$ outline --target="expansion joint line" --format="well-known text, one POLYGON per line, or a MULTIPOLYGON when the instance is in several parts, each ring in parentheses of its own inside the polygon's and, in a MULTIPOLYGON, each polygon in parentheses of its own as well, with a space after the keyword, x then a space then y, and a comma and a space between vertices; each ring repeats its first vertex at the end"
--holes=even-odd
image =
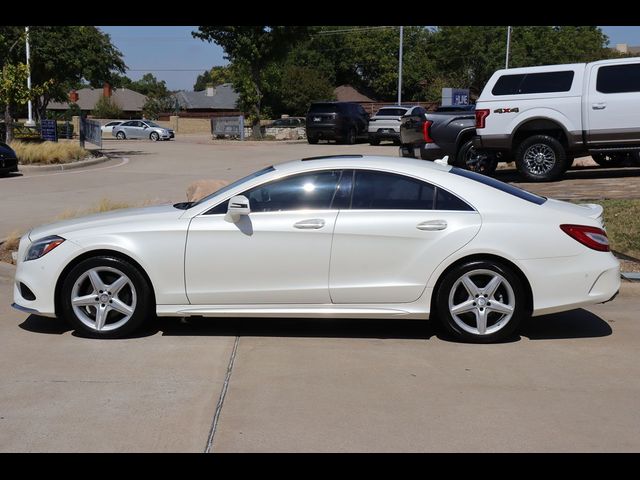
POLYGON ((236 336, 232 352, 230 357, 224 382, 216 408, 211 427, 209 432, 207 444, 204 453, 212 453, 213 442, 219 420, 230 380, 236 356, 240 337, 236 336))

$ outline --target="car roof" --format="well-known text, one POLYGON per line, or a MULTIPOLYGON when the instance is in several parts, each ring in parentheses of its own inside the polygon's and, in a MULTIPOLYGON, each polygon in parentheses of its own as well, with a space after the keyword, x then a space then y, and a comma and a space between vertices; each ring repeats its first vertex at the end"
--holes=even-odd
POLYGON ((342 169, 351 168, 366 168, 388 170, 395 170, 407 172, 413 170, 422 170, 426 169, 435 172, 448 172, 451 168, 451 166, 433 162, 404 157, 398 157, 350 154, 343 155, 335 155, 316 157, 309 157, 305 159, 298 159, 274 165, 275 170, 284 173, 292 173, 296 171, 302 171, 314 169, 338 168, 342 169))

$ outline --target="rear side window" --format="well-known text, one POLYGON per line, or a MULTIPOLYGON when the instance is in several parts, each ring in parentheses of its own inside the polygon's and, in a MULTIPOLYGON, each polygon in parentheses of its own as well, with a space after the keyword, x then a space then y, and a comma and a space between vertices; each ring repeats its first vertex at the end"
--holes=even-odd
POLYGON ((502 182, 491 177, 467 170, 456 167, 452 167, 450 173, 462 176, 495 188, 499 190, 535 204, 540 205, 546 202, 546 198, 532 193, 509 184, 502 182))
POLYGON ((407 111, 405 109, 393 108, 386 108, 379 110, 376 114, 376 116, 391 116, 396 117, 404 115, 407 111))
POLYGON ((603 93, 615 93, 640 92, 640 64, 627 64, 625 65, 616 65, 600 67, 597 74, 596 91, 603 93))
POLYGON ((524 74, 504 75, 498 79, 492 90, 492 94, 497 96, 504 95, 527 94, 558 92, 565 92, 570 90, 573 82, 574 75, 574 71, 561 71, 557 72, 547 72, 524 74))

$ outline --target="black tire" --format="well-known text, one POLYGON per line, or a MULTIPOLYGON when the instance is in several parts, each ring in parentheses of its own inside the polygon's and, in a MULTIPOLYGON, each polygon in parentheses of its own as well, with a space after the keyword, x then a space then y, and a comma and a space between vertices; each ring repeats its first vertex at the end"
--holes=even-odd
POLYGON ((453 164, 458 167, 486 175, 492 175, 497 168, 498 162, 497 158, 495 154, 483 153, 478 153, 473 146, 472 140, 468 140, 460 146, 453 164))
POLYGON ((156 132, 151 132, 149 137, 151 141, 158 141, 159 139, 160 138, 158 133, 156 132))
POLYGON ((380 143, 380 139, 376 137, 370 137, 369 140, 369 144, 373 146, 378 146, 380 143))
POLYGON ((592 154, 592 158, 598 165, 602 167, 609 168, 619 167, 623 165, 628 158, 628 154, 624 153, 625 154, 592 154))
POLYGON ((348 130, 346 138, 346 142, 348 145, 352 145, 356 143, 356 133, 355 129, 352 127, 348 130))
POLYGON ((447 272, 439 285, 436 295, 437 318, 447 331, 457 340, 473 343, 490 343, 502 341, 512 337, 520 325, 529 315, 524 287, 519 277, 507 266, 499 262, 480 260, 472 260, 457 266, 447 272), (500 282, 494 293, 480 299, 485 294, 480 293, 490 280, 498 275, 500 282), (455 318, 450 308, 450 299, 454 307, 466 302, 476 302, 469 305, 470 311, 457 314, 455 318), (474 295, 460 282, 467 274, 479 289, 474 295), (495 311, 491 308, 491 301, 496 308, 500 303, 509 305, 513 308, 510 318, 508 314, 495 311), (482 334, 478 320, 478 315, 486 314, 486 330, 482 334))
POLYGON ((153 298, 150 287, 141 272, 127 261, 116 257, 100 255, 82 261, 72 269, 64 280, 58 301, 63 318, 69 322, 73 328, 87 336, 95 338, 123 338, 140 327, 153 311, 153 298), (91 271, 98 273, 98 277, 107 289, 113 286, 116 279, 121 278, 123 273, 128 283, 118 291, 98 290, 88 275, 91 271), (91 301, 94 294, 96 302, 85 306, 72 306, 72 296, 76 298, 87 298, 91 301), (105 311, 105 319, 103 328, 97 327, 99 307, 105 311), (123 305, 133 312, 128 316, 117 309, 123 305))
POLYGON ((319 140, 319 138, 318 137, 314 137, 308 136, 307 139, 308 143, 311 144, 317 144, 319 140))
POLYGON ((526 179, 533 182, 541 182, 557 180, 561 177, 566 169, 567 158, 565 150, 561 143, 556 139, 548 135, 535 135, 525 139, 518 147, 515 158, 516 166, 521 175, 526 179))
POLYGON ((126 138, 126 134, 123 132, 121 131, 117 133, 116 138, 119 140, 125 140, 126 138))

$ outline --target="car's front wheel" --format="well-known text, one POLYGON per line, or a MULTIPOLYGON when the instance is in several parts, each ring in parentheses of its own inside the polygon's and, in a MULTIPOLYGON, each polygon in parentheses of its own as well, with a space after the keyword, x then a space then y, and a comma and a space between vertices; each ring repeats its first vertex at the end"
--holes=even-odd
POLYGON ((520 279, 510 268, 502 264, 481 260, 483 261, 470 261, 455 267, 446 274, 437 291, 436 304, 438 318, 447 330, 458 340, 476 343, 491 343, 507 339, 514 333, 523 319, 528 315, 524 288, 520 279))
POLYGON ((158 133, 156 132, 151 132, 150 136, 150 140, 153 141, 158 141, 159 139, 160 138, 158 133))
POLYGON ((109 256, 98 256, 83 260, 71 270, 65 279, 60 294, 60 304, 64 318, 76 329, 92 337, 117 338, 125 336, 137 329, 145 321, 152 309, 152 297, 149 285, 138 269, 125 260, 109 256))

